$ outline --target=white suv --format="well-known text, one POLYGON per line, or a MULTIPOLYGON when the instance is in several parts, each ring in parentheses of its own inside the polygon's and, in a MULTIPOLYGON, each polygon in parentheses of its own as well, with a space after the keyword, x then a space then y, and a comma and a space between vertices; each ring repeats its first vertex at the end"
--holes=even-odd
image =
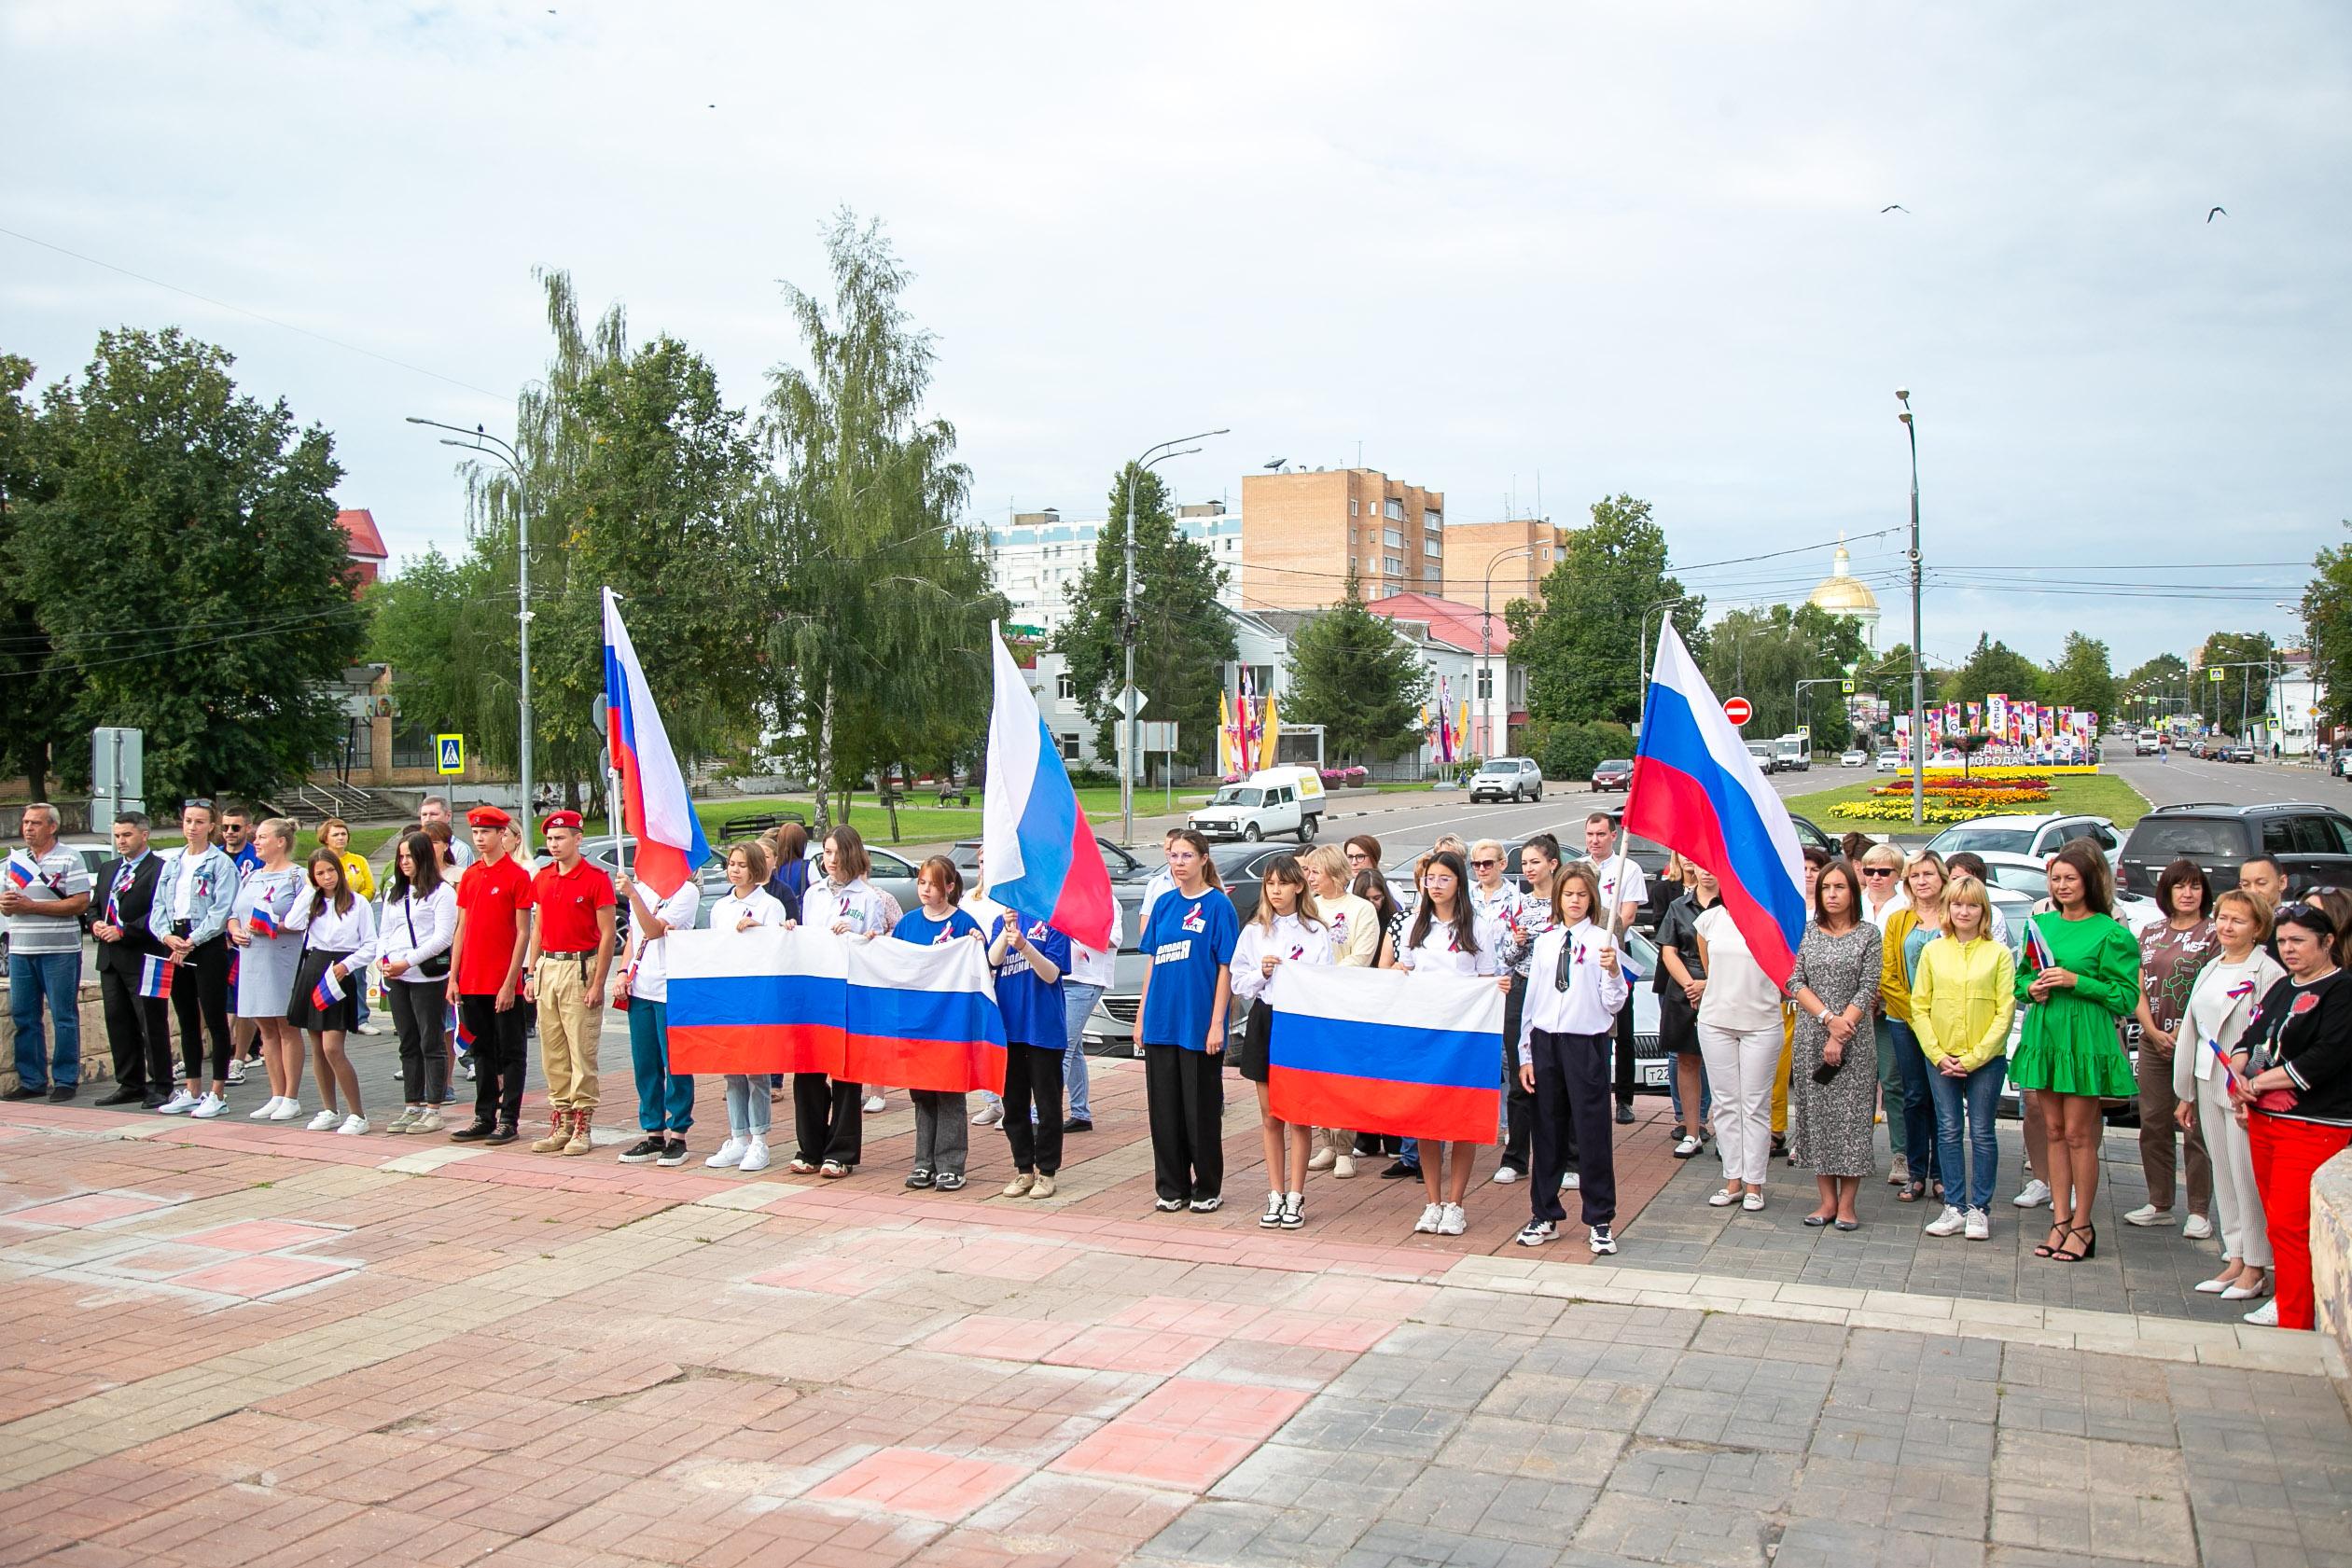
POLYGON ((1531 758, 1506 756, 1491 759, 1482 764, 1469 782, 1468 796, 1473 803, 1484 799, 1541 801, 1543 780, 1539 766, 1531 758))

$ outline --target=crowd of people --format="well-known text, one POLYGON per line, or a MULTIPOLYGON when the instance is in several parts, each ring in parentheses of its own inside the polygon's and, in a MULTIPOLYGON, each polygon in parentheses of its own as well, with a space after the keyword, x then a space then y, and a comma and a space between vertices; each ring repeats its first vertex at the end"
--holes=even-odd
MULTIPOLYGON (((1400 909, 1369 835, 1272 860, 1251 918, 1241 919, 1199 834, 1173 828, 1135 915, 1146 974, 1136 1007, 1158 1209, 1209 1214, 1223 1206, 1224 1058, 1255 1088, 1269 1189, 1260 1226, 1301 1228, 1310 1173, 1348 1180, 1365 1159, 1422 1187, 1417 1233, 1461 1235, 1476 1143, 1286 1124, 1271 1103, 1272 980, 1286 963, 1490 978, 1504 993, 1494 1182, 1529 1186, 1524 1246, 1555 1241, 1572 1191, 1593 1253, 1617 1250, 1612 1123, 1631 1120, 1633 985, 1654 988, 1675 1106, 1675 1155, 1721 1159, 1709 1204, 1762 1213, 1774 1159, 1814 1173, 1806 1227, 1856 1230, 1859 1187, 1882 1170, 1873 1130, 1886 1124, 1898 1201, 1934 1207, 1927 1235, 1988 1240, 1999 1158, 1994 1120, 2005 1084, 2020 1090, 2029 1177, 2012 1204, 2053 1211, 2035 1256, 2063 1267, 2094 1256, 2103 1106, 2136 1099, 2149 1199, 2125 1222, 2167 1225, 2184 1161, 2191 1238, 2220 1237, 2225 1267, 2196 1288, 2236 1302, 2271 1297, 2248 1320, 2310 1327, 2310 1174, 2352 1139, 2352 1008, 2336 956, 2352 933, 2352 892, 2324 887, 2292 902, 2276 862, 2256 856, 2224 893, 2191 860, 2165 869, 2156 897, 2165 918, 2136 938, 2116 919, 2110 866, 2089 840, 2066 844, 2047 863, 2049 896, 2013 925, 1987 896, 1982 862, 1862 840, 1805 855, 1806 923, 1785 985, 1752 954, 1712 875, 1677 856, 1655 891, 1596 812, 1575 859, 1548 833, 1516 846, 1444 838, 1412 863, 1413 906, 1400 909), (1622 935, 1646 910, 1657 928, 1655 973, 1633 975, 1622 935)), ((619 1153, 623 1163, 685 1164, 697 1092, 668 1052, 665 940, 673 931, 804 925, 849 939, 982 943, 1009 1044, 1002 1096, 912 1090, 916 1137, 907 1187, 953 1192, 967 1185, 970 1127, 1001 1127, 1013 1169, 1002 1197, 1051 1198, 1068 1135, 1092 1128, 1081 1034, 1120 943, 1096 951, 991 901, 944 855, 922 862, 913 910, 876 888, 856 830, 833 827, 812 854, 797 825, 725 850, 726 886, 704 922, 693 877, 665 895, 588 863, 577 812, 545 816, 546 864, 525 866, 520 827, 496 807, 476 807, 458 836, 444 801, 431 798, 394 845, 383 887, 332 820, 300 852, 295 825, 193 798, 181 811, 182 848, 157 852, 137 812, 112 824, 116 859, 94 878, 59 840, 55 810, 29 806, 0 897, 8 928, 20 1099, 75 1097, 81 925, 92 936, 117 1087, 99 1102, 211 1119, 257 1062, 271 1091, 251 1119, 299 1118, 306 1070, 321 1103, 310 1129, 358 1136, 372 1130, 345 1040, 360 1028, 371 965, 398 1039, 402 1106, 383 1131, 497 1145, 519 1141, 528 1040, 536 1028, 550 1124, 535 1153, 591 1152, 602 1007, 625 1011, 642 1138, 619 1153), (461 1074, 475 1084, 471 1119, 444 1128, 461 1074)), ((883 1088, 792 1074, 792 1173, 853 1176, 883 1088)), ((763 1171, 782 1075, 725 1074, 726 1134, 706 1167, 763 1171)))

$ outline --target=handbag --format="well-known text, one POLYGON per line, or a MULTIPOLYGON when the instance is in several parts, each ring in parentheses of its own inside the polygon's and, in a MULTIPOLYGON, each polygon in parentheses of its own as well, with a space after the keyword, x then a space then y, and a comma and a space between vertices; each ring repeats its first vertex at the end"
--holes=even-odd
MULTIPOLYGON (((416 967, 418 972, 429 978, 437 979, 445 978, 450 972, 452 961, 448 950, 418 962, 416 967)), ((403 895, 403 912, 411 940, 412 949, 420 942, 413 923, 413 895, 403 895)))

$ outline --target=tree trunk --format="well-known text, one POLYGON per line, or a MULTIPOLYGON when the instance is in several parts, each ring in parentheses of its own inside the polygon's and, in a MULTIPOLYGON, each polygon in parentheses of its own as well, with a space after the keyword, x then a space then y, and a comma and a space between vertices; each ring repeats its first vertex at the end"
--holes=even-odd
POLYGON ((820 721, 815 758, 815 784, 812 833, 820 842, 831 825, 829 808, 832 781, 833 751, 833 688, 828 670, 820 704, 820 721))

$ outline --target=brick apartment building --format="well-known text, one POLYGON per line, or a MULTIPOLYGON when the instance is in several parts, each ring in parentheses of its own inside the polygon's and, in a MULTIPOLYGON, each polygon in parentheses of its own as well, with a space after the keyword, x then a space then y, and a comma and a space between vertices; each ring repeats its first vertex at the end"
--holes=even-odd
POLYGON ((1246 611, 1310 608, 1330 604, 1343 597, 1346 576, 1353 570, 1368 601, 1412 590, 1437 593, 1444 583, 1447 553, 1443 493, 1396 480, 1367 467, 1262 474, 1244 477, 1242 512, 1248 521, 1241 538, 1240 606, 1246 611))
POLYGON ((1492 604, 1498 611, 1514 600, 1535 600, 1540 583, 1558 563, 1570 530, 1545 519, 1524 518, 1483 522, 1457 523, 1446 528, 1442 598, 1470 604, 1483 604, 1491 577, 1492 604))

